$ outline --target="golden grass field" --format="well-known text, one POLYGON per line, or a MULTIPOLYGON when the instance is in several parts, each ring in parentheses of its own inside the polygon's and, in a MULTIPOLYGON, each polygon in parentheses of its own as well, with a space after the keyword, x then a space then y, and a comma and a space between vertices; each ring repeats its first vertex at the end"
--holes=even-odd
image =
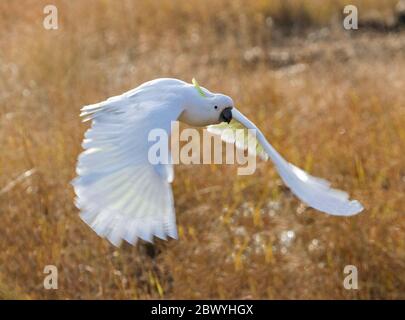
POLYGON ((59 30, 43 29, 43 8, 49 1, 4 1, 0 3, 0 275, 0 298, 35 299, 145 299, 153 298, 318 299, 405 299, 405 158, 405 32, 346 31, 341 26, 342 7, 348 3, 358 5, 360 15, 375 9, 385 17, 391 16, 396 1, 267 1, 263 0, 241 1, 194 0, 186 1, 52 1, 58 8, 59 30), (79 218, 70 181, 75 177, 75 165, 86 124, 79 119, 79 109, 84 105, 97 102, 135 87, 143 82, 158 77, 175 77, 188 81, 195 76, 204 87, 232 96, 239 109, 255 122, 278 150, 290 161, 317 176, 326 178, 365 205, 365 212, 350 218, 332 217, 304 207, 283 185, 271 163, 259 161, 256 173, 250 176, 236 176, 236 166, 224 165, 177 166, 174 185, 179 240, 157 241, 152 246, 141 241, 134 247, 124 243, 119 249, 100 238, 79 218), (59 271, 59 290, 44 290, 44 265, 56 265, 59 271), (358 267, 359 290, 345 290, 343 284, 345 264, 358 267))

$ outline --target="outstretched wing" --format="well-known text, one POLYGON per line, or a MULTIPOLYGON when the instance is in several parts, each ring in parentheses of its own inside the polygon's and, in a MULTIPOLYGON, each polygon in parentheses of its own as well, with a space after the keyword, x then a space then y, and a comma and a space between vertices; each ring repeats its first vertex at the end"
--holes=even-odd
MULTIPOLYGON (((265 138, 261 131, 247 118, 241 113, 237 109, 233 108, 232 113, 234 119, 231 123, 232 127, 236 128, 240 126, 250 129, 255 129, 256 135, 257 143, 261 145, 262 149, 258 149, 266 153, 274 163, 281 177, 284 182, 298 198, 308 205, 320 211, 333 215, 348 216, 356 214, 363 210, 361 203, 356 200, 349 200, 348 194, 342 191, 331 188, 328 181, 310 175, 304 171, 286 161, 270 144, 265 138)), ((207 129, 213 133, 220 134, 228 127, 225 123, 219 125, 209 126, 207 129)), ((235 138, 229 138, 225 135, 222 139, 228 142, 234 142, 235 138)), ((244 146, 247 144, 242 141, 236 141, 236 146, 240 145, 244 146)))
POLYGON ((111 98, 101 103, 84 107, 81 115, 87 120, 92 120, 92 126, 86 131, 82 146, 86 150, 78 157, 77 170, 78 177, 72 182, 77 196, 76 205, 81 211, 81 218, 99 235, 106 238, 115 245, 119 245, 123 238, 130 243, 134 244, 138 237, 151 242, 154 235, 165 240, 167 235, 176 239, 177 233, 171 183, 173 179, 173 169, 171 164, 157 164, 153 165, 148 157, 148 152, 152 142, 148 141, 149 132, 153 129, 163 129, 170 135, 171 122, 176 120, 182 111, 181 107, 176 105, 172 99, 160 100, 142 99, 123 95, 111 98))
POLYGON ((219 124, 215 125, 211 125, 207 128, 210 133, 221 136, 222 140, 227 143, 234 143, 238 149, 245 150, 249 151, 249 155, 255 156, 258 155, 263 160, 267 161, 269 157, 263 147, 257 139, 256 136, 249 132, 247 128, 239 122, 234 119, 232 119, 230 123, 223 122, 219 124), (247 148, 248 146, 253 146, 256 148, 247 148), (251 154, 253 149, 255 150, 255 154, 251 154))

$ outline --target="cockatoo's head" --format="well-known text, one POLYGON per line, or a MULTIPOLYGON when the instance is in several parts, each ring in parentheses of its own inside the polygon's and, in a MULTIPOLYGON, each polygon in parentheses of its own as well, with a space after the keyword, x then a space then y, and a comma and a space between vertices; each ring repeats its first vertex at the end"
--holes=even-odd
POLYGON ((193 87, 190 86, 191 94, 185 110, 180 118, 180 120, 195 126, 204 126, 216 124, 223 122, 229 123, 232 119, 232 109, 234 106, 233 100, 228 96, 221 94, 213 93, 206 89, 199 86, 196 80, 193 78, 193 87))

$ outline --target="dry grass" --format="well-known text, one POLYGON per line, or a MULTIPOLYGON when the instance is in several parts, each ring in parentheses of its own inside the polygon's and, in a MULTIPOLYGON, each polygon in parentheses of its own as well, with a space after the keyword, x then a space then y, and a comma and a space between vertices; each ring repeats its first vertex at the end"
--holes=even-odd
MULTIPOLYGON (((320 29, 338 17, 344 1, 157 1, 79 1, 55 1, 59 11, 60 30, 47 32, 42 26, 43 4, 39 1, 2 1, 0 5, 0 177, 0 298, 7 298, 244 298, 387 298, 405 298, 405 241, 404 237, 405 149, 405 32, 391 34, 349 33, 336 28, 320 29), (70 185, 85 126, 78 119, 78 108, 132 88, 146 80, 166 76, 189 80, 194 76, 206 87, 231 95, 241 109, 261 127, 275 146, 292 162, 348 191, 366 205, 364 213, 351 218, 330 217, 304 207, 284 188, 271 164, 261 162, 255 175, 239 178, 235 166, 177 166, 174 189, 180 239, 176 241, 159 241, 153 246, 140 243, 135 247, 124 245, 118 250, 95 235, 79 218, 73 203, 73 191, 70 185), (359 272, 359 291, 348 291, 343 289, 343 267, 348 264, 357 265, 359 272), (54 263, 59 269, 59 290, 43 290, 43 267, 54 263), (290 37, 283 37, 267 23, 270 14, 276 26, 295 30, 290 37), (295 236, 291 242, 285 241, 285 231, 293 231, 295 236), (310 27, 298 34, 296 29, 310 27)), ((389 13, 395 1, 353 1, 362 10, 377 8, 389 13)))

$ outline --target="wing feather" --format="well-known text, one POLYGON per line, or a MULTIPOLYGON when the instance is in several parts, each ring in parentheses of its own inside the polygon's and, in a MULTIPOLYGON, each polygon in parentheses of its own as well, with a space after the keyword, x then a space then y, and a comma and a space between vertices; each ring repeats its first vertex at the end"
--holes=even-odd
POLYGON ((157 128, 163 129, 170 135, 171 121, 176 121, 182 111, 181 107, 175 104, 175 100, 168 97, 159 101, 135 92, 131 95, 124 95, 112 98, 100 103, 83 107, 81 115, 86 120, 92 120, 92 126, 87 130, 82 145, 85 150, 78 158, 77 171, 78 177, 72 182, 77 196, 75 203, 81 211, 81 218, 99 235, 106 238, 115 245, 119 245, 122 239, 133 244, 140 238, 147 241, 153 241, 153 236, 165 239, 169 237, 177 237, 174 207, 171 185, 173 178, 173 169, 171 164, 151 164, 148 159, 148 151, 151 143, 147 140, 150 130, 157 128))
MULTIPOLYGON (((261 145, 262 149, 274 163, 283 181, 298 198, 308 205, 318 210, 332 215, 347 216, 353 215, 362 211, 363 207, 359 201, 355 200, 349 200, 349 195, 345 192, 331 188, 329 182, 323 179, 312 176, 295 166, 287 162, 270 144, 265 138, 261 131, 248 119, 235 108, 231 111, 234 119, 231 123, 231 128, 238 128, 242 127, 255 130, 256 134, 254 138, 257 144, 261 145)), ((207 130, 217 134, 224 132, 226 128, 226 123, 221 125, 211 126, 207 130)), ((228 142, 235 142, 237 147, 243 147, 247 145, 241 141, 235 141, 235 138, 225 136, 223 139, 228 142)))
POLYGON ((236 120, 233 120, 228 124, 224 122, 216 125, 212 125, 207 128, 210 133, 221 136, 221 138, 224 142, 234 144, 239 149, 251 151, 248 148, 249 145, 255 145, 255 154, 249 153, 253 156, 258 155, 262 160, 267 161, 268 159, 268 155, 265 151, 260 143, 256 138, 256 137, 249 132, 246 127, 236 120), (238 131, 244 134, 236 134, 238 131))

